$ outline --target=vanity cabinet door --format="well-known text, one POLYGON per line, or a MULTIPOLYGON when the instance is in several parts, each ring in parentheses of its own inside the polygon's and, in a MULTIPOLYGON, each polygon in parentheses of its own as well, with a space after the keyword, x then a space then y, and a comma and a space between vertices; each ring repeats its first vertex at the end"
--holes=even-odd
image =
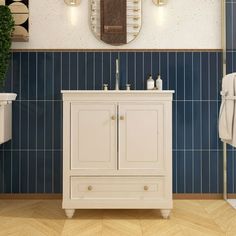
POLYGON ((99 104, 94 103, 72 103, 71 106, 71 169, 74 170, 98 170, 96 169, 104 170, 108 169, 113 170, 117 169, 117 121, 116 116, 117 112, 117 108, 116 104, 110 103, 97 103, 99 104))
POLYGON ((165 123, 164 118, 165 106, 161 103, 157 104, 149 103, 145 104, 141 103, 135 103, 133 104, 120 104, 119 109, 119 135, 120 133, 119 142, 119 170, 129 169, 133 171, 137 170, 137 173, 140 173, 138 171, 150 170, 157 170, 158 175, 158 170, 163 172, 165 168, 164 164, 164 135, 165 123))

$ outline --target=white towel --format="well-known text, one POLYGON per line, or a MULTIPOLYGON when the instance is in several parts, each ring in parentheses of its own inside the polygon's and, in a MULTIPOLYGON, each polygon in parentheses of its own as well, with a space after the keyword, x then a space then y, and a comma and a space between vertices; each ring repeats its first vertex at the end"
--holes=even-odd
POLYGON ((232 145, 232 146, 236 147, 236 104, 235 106, 236 100, 235 101, 236 92, 236 73, 225 75, 222 81, 222 89, 221 93, 222 97, 222 101, 220 109, 219 118, 219 135, 222 141, 232 145))

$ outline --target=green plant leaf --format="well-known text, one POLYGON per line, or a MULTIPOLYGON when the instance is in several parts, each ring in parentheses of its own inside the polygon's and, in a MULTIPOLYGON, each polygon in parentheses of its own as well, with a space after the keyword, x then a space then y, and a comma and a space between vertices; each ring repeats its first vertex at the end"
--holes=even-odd
POLYGON ((0 5, 0 90, 3 90, 5 86, 6 75, 9 65, 11 43, 11 39, 12 33, 14 29, 14 20, 10 10, 8 6, 6 6, 0 5))

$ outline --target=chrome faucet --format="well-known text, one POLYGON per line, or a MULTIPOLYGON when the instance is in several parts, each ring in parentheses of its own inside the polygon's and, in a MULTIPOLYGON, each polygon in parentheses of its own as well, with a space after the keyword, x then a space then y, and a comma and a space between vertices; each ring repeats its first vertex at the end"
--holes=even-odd
POLYGON ((115 90, 119 90, 120 79, 119 66, 119 59, 116 59, 116 79, 115 90))

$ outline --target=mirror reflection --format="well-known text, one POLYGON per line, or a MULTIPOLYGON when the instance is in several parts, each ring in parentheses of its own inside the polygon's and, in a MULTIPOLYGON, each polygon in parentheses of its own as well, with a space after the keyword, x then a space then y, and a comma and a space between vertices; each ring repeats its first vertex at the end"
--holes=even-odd
POLYGON ((115 45, 119 45, 126 44, 130 42, 136 38, 139 33, 141 28, 142 6, 141 0, 90 0, 91 10, 91 24, 92 30, 96 37, 104 42, 108 44, 115 45))

